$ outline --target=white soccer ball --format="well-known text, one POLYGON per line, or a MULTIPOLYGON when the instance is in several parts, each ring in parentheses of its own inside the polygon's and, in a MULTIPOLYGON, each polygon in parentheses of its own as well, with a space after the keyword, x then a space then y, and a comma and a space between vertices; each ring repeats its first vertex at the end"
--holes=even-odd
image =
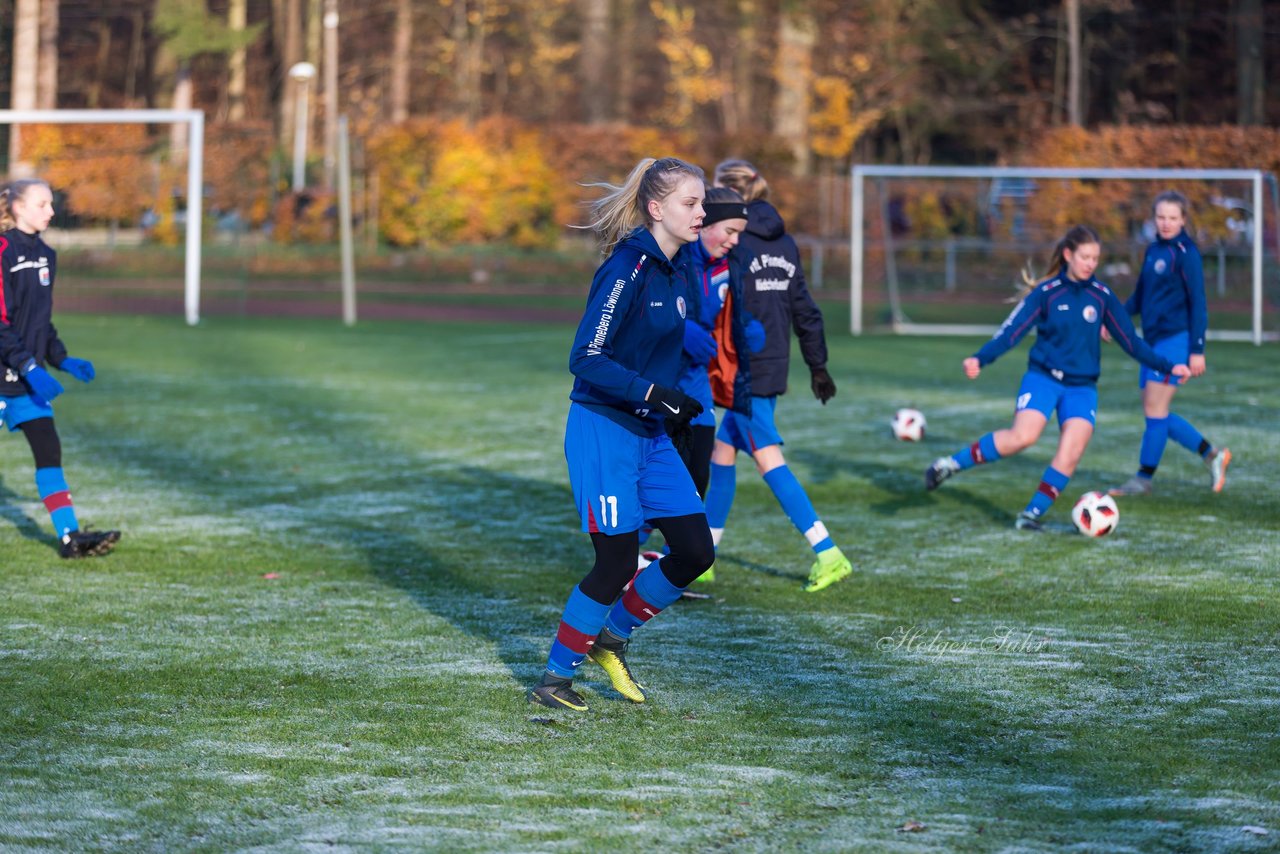
POLYGON ((915 442, 922 440, 925 434, 926 422, 925 416, 918 410, 910 408, 902 408, 896 412, 891 424, 895 436, 898 440, 915 442))
POLYGON ((1090 491, 1081 496, 1072 509, 1072 519, 1078 530, 1086 536, 1095 537, 1106 536, 1115 530, 1119 517, 1118 508, 1114 498, 1104 492, 1090 491))

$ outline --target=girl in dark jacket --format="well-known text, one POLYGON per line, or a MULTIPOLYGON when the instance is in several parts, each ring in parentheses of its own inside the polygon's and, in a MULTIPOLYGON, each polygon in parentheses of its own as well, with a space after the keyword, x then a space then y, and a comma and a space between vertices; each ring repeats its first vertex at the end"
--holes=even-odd
POLYGON ((87 383, 95 377, 92 362, 69 356, 51 321, 56 254, 39 236, 54 215, 51 188, 42 180, 22 179, 0 190, 0 370, 0 421, 12 432, 22 430, 33 453, 37 490, 52 519, 63 559, 107 554, 121 536, 117 531, 81 531, 62 467, 60 439, 53 421, 52 400, 64 391, 62 385, 44 368, 47 364, 87 383))
POLYGON ((715 184, 736 190, 748 202, 748 224, 734 253, 742 269, 745 309, 764 325, 765 339, 762 350, 751 355, 751 413, 728 411, 722 421, 712 455, 711 477, 706 500, 708 522, 715 542, 719 544, 736 490, 736 457, 739 450, 752 454, 758 470, 793 523, 817 555, 804 590, 815 593, 852 574, 852 568, 818 516, 802 485, 790 470, 781 451, 782 439, 773 421, 777 397, 785 393, 792 333, 799 339, 802 354, 811 372, 813 393, 824 404, 836 393, 835 385, 826 369, 827 353, 821 312, 808 292, 797 248, 776 209, 767 201, 768 183, 749 162, 729 159, 716 166, 715 184))

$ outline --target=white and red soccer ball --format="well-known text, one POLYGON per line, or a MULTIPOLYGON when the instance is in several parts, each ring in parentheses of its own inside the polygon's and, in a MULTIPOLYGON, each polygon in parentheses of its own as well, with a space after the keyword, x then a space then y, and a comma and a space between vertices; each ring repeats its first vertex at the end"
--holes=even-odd
POLYGON ((1118 522, 1119 514, 1117 505, 1113 497, 1103 492, 1091 491, 1082 495, 1073 507, 1071 514, 1074 524, 1082 534, 1095 538, 1105 536, 1113 532, 1118 522))
POLYGON ((919 442, 924 438, 926 426, 925 416, 918 410, 911 408, 902 408, 896 412, 891 424, 895 437, 901 441, 919 442))

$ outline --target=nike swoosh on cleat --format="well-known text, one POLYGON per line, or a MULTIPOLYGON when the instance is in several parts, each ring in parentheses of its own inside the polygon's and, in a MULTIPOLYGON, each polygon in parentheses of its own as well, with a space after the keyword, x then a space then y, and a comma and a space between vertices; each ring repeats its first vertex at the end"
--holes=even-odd
POLYGON ((662 405, 665 407, 673 414, 679 415, 680 411, 680 407, 674 407, 663 400, 662 405))

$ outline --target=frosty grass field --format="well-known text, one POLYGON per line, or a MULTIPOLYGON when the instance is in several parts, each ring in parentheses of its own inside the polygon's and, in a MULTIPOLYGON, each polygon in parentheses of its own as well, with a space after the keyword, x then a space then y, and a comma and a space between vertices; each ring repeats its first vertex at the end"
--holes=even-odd
MULTIPOLYGON (((1210 372, 1180 395, 1177 408, 1236 454, 1225 494, 1211 495, 1202 465, 1171 445, 1151 499, 1122 499, 1119 531, 1106 539, 1017 532, 1011 526, 1052 453, 1055 429, 1024 456, 966 473, 926 495, 920 473, 934 457, 1007 423, 1027 344, 970 383, 958 366, 977 340, 848 337, 838 314, 828 319, 837 396, 825 409, 812 399, 802 366, 779 410, 790 461, 858 572, 821 595, 801 592, 810 553, 745 461, 710 601, 679 603, 639 634, 630 658, 652 701, 629 705, 590 662, 580 682, 592 710, 577 718, 525 705, 524 691, 540 672, 565 596, 591 563, 589 541, 576 530, 562 454, 570 326, 365 323, 350 331, 331 321, 209 319, 193 330, 170 318, 61 316, 58 327, 74 353, 96 361, 99 380, 70 388, 57 405, 68 473, 83 521, 125 531, 115 555, 74 564, 57 559, 21 436, 0 440, 0 850, 869 851, 1273 851, 1280 837, 1280 489, 1280 363, 1275 346, 1210 345, 1210 372), (930 424, 925 443, 895 443, 887 422, 902 405, 922 409, 930 424)), ((1142 424, 1132 361, 1107 348, 1097 438, 1050 518, 1065 528, 1074 498, 1132 473, 1142 424)))

